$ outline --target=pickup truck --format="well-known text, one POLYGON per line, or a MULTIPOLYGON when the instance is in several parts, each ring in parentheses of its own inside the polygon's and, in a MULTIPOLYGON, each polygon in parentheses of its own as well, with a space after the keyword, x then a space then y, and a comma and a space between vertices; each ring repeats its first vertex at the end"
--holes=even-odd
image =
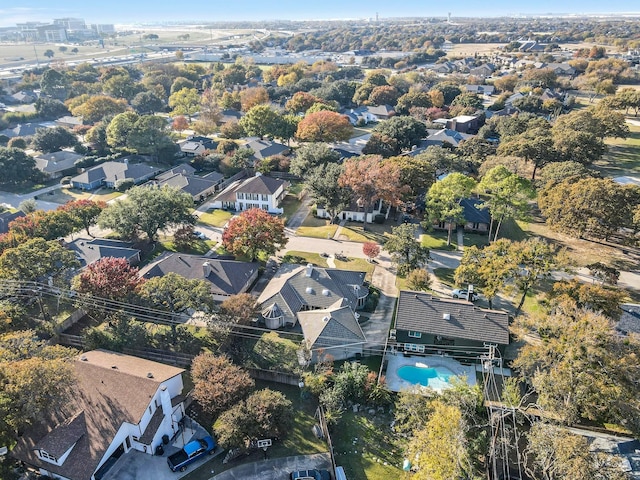
POLYGON ((167 458, 168 465, 173 472, 179 471, 184 472, 189 464, 193 463, 198 459, 207 454, 213 454, 216 448, 215 442, 211 436, 207 436, 202 439, 194 440, 188 443, 180 450, 167 458))

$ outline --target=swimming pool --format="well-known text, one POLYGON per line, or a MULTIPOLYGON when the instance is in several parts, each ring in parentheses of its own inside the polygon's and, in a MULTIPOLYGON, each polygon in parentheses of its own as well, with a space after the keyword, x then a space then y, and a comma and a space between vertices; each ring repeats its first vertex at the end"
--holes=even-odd
POLYGON ((422 367, 411 365, 405 365, 397 369, 397 374, 399 377, 407 382, 414 384, 419 384, 426 387, 431 387, 437 390, 443 388, 447 388, 450 384, 452 376, 458 378, 449 368, 440 366, 428 367, 422 367))

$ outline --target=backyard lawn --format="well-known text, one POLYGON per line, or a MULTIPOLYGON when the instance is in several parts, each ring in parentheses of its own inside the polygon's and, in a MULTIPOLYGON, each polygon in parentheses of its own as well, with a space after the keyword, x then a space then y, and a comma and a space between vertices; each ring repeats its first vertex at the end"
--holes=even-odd
POLYGON ((408 478, 401 468, 403 459, 401 445, 398 436, 390 429, 390 424, 393 420, 393 416, 387 413, 383 414, 369 415, 364 412, 353 413, 352 411, 346 411, 332 435, 336 460, 336 464, 344 467, 347 478, 354 479, 381 480, 408 478))
MULTIPOLYGON (((316 422, 314 416, 317 406, 315 400, 300 397, 300 387, 256 380, 256 390, 266 388, 278 391, 286 395, 293 405, 293 426, 289 431, 285 439, 280 442, 276 441, 268 451, 269 458, 276 458, 297 455, 304 455, 325 452, 329 449, 325 442, 316 438, 311 431, 316 422)), ((218 456, 183 477, 186 480, 209 480, 212 476, 212 471, 219 473, 244 463, 248 463, 263 460, 263 454, 262 449, 248 455, 223 465, 224 454, 218 456)), ((210 425, 204 425, 205 428, 210 429, 210 425)))
POLYGON ((202 213, 199 217, 197 223, 206 225, 214 227, 223 227, 233 215, 232 213, 221 209, 218 209, 202 213))
POLYGON ((594 163, 594 167, 601 172, 603 176, 613 177, 629 175, 634 176, 640 175, 640 126, 636 125, 629 125, 630 134, 627 139, 605 139, 608 146, 608 152, 604 155, 602 159, 594 163))
POLYGON ((62 188, 40 196, 39 199, 57 203, 64 204, 70 201, 91 199, 90 200, 107 202, 124 194, 123 193, 110 189, 105 189, 101 188, 94 191, 88 191, 76 189, 62 188))

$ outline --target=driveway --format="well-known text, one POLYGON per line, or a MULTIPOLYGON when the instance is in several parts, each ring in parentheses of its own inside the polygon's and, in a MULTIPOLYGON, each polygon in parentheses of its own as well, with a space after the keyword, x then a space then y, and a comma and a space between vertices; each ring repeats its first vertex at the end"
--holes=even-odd
POLYGON ((288 479, 290 473, 297 470, 316 469, 320 469, 331 470, 331 462, 329 453, 278 458, 241 465, 212 477, 211 480, 283 480, 288 479))

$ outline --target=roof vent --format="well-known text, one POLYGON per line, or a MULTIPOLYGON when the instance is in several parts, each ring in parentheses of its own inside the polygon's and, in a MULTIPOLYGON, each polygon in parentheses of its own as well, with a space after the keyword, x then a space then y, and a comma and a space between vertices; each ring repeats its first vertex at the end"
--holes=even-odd
POLYGON ((306 268, 305 275, 307 277, 311 277, 313 272, 313 264, 309 263, 308 263, 306 268))
POLYGON ((324 316, 326 317, 322 317, 324 318, 322 319, 324 323, 327 323, 330 319, 330 317, 328 316, 324 316))
POLYGON ((152 372, 148 372, 147 374, 147 378, 154 378, 153 374, 152 372))
POLYGON ((306 287, 306 289, 305 290, 307 294, 313 294, 314 292, 313 288, 311 287, 306 287))
POLYGON ((452 318, 451 317, 450 313, 444 313, 443 315, 443 319, 448 321, 452 318))
POLYGON ((323 289, 322 292, 323 295, 326 296, 330 296, 331 294, 330 290, 326 289, 323 289))
POLYGON ((83 356, 81 356, 80 360, 82 361, 86 361, 84 362, 88 361, 88 359, 84 354, 83 356))
POLYGON ((112 365, 111 368, 114 369, 118 369, 118 368, 116 365, 112 365))

